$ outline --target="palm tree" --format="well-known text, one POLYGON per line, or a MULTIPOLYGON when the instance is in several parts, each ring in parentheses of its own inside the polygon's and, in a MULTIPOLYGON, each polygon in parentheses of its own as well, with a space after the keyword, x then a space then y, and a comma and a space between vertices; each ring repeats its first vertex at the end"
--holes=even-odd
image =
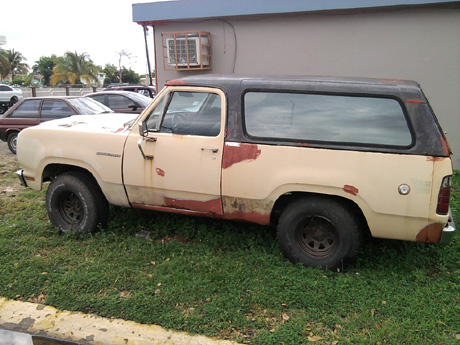
POLYGON ((10 70, 10 68, 8 60, 6 56, 6 51, 0 49, 0 80, 1 80, 5 79, 8 75, 10 70))
POLYGON ((57 60, 56 65, 53 69, 53 73, 51 77, 51 86, 61 81, 72 84, 81 84, 83 81, 89 84, 93 83, 98 84, 99 82, 97 78, 98 68, 92 61, 87 53, 80 54, 71 52, 66 52, 63 57, 59 57, 57 60))
MULTIPOLYGON (((12 79, 13 82, 15 75, 20 74, 27 74, 29 69, 28 65, 24 62, 26 59, 20 52, 16 52, 13 48, 8 50, 4 51, 4 58, 6 58, 7 62, 4 66, 5 66, 7 71, 8 71, 8 74, 11 73, 12 79)), ((2 76, 3 78, 3 73, 6 73, 6 71, 3 71, 2 76)))

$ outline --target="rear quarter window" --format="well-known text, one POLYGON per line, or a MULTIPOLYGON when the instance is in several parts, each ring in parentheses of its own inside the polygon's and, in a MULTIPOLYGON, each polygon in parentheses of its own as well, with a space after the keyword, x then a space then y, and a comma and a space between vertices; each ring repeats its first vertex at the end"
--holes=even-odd
POLYGON ((413 143, 413 138, 402 106, 396 99, 359 96, 310 94, 277 92, 258 92, 247 92, 244 96, 244 124, 246 133, 252 137, 280 140, 288 140, 322 142, 359 145, 410 147, 413 143))

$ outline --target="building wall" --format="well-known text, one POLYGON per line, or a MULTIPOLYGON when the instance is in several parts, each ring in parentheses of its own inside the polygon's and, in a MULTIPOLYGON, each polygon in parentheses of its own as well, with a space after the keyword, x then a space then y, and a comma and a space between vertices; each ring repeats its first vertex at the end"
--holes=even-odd
POLYGON ((398 9, 383 11, 347 12, 251 17, 243 17, 221 20, 203 20, 184 22, 171 22, 167 25, 155 27, 156 55, 158 86, 162 87, 166 81, 194 74, 213 73, 307 75, 348 76, 411 79, 420 83, 447 135, 454 152, 454 166, 460 169, 460 5, 454 7, 398 9), (209 71, 165 71, 162 62, 161 32, 189 30, 209 31, 212 35, 213 70, 209 71))

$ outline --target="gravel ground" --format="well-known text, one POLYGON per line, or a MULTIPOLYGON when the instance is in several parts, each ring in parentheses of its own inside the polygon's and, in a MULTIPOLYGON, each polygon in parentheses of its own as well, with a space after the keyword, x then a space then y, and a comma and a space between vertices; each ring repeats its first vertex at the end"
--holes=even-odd
POLYGON ((6 142, 0 141, 0 155, 3 157, 4 154, 8 154, 14 156, 9 150, 6 142))

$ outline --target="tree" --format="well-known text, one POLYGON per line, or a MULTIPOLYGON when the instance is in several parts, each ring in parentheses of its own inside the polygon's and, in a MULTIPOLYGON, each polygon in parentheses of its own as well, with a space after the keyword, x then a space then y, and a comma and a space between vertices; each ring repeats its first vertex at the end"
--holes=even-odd
POLYGON ((123 79, 123 71, 121 63, 123 57, 127 57, 128 59, 128 61, 131 57, 133 55, 126 50, 124 49, 118 52, 117 53, 117 54, 119 58, 118 60, 119 64, 119 68, 118 70, 120 83, 123 79))
POLYGON ((43 77, 43 84, 47 86, 50 84, 50 79, 53 73, 53 69, 56 65, 57 60, 57 56, 53 54, 49 57, 44 56, 40 57, 38 61, 36 61, 34 66, 33 67, 33 72, 41 74, 43 77))
POLYGON ((140 76, 136 72, 131 69, 126 69, 124 66, 122 69, 122 82, 125 83, 132 84, 136 84, 140 83, 140 76))
POLYGON ((2 80, 8 76, 9 72, 9 64, 8 60, 6 56, 6 51, 0 49, 0 80, 2 80))
POLYGON ((60 81, 74 85, 75 84, 80 84, 83 82, 89 84, 93 83, 97 85, 99 82, 97 76, 98 72, 98 68, 92 61, 87 53, 78 54, 77 52, 66 52, 63 57, 57 57, 56 65, 53 69, 53 73, 51 77, 51 85, 54 85, 60 81))
POLYGON ((116 67, 112 64, 106 64, 104 68, 102 70, 103 73, 105 73, 105 77, 103 86, 105 87, 112 83, 118 83, 119 81, 118 72, 116 67))
POLYGON ((13 49, 11 49, 2 51, 0 61, 1 77, 4 78, 10 73, 13 81, 17 74, 27 74, 29 69, 28 65, 24 61, 26 60, 20 52, 17 52, 13 49))

